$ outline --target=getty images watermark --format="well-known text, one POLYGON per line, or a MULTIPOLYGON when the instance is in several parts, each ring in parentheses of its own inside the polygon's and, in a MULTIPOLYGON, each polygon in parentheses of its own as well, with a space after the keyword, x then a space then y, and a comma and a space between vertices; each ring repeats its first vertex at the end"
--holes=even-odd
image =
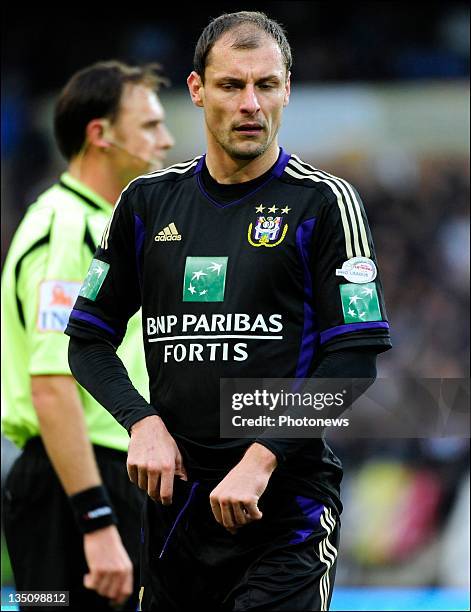
POLYGON ((232 393, 232 411, 240 411, 247 408, 258 408, 272 412, 282 412, 272 416, 263 413, 255 417, 248 417, 238 413, 232 416, 232 424, 236 427, 254 426, 271 427, 349 427, 349 421, 348 417, 340 418, 327 418, 296 414, 292 409, 300 410, 306 408, 316 411, 325 411, 329 409, 335 409, 339 410, 345 407, 347 391, 346 389, 336 393, 317 392, 313 394, 306 392, 302 393, 281 391, 277 392, 271 392, 266 389, 255 389, 252 393, 248 392, 232 393))
POLYGON ((220 389, 220 437, 251 437, 264 435, 268 437, 312 438, 327 435, 336 438, 389 438, 470 437, 469 402, 469 379, 378 379, 373 381, 366 379, 222 379, 220 389))

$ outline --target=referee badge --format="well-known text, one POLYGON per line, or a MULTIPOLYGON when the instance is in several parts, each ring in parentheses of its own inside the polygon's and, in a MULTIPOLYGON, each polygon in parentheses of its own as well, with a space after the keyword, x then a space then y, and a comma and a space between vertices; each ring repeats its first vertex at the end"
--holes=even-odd
POLYGON ((279 216, 258 216, 255 226, 251 223, 249 224, 247 237, 249 244, 255 247, 274 247, 280 244, 284 240, 289 226, 283 222, 283 217, 279 216))

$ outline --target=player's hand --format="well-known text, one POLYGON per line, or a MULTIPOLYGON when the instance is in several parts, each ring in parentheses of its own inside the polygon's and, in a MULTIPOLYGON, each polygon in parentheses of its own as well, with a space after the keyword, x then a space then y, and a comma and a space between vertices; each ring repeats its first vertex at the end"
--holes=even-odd
POLYGON ((132 594, 133 586, 133 567, 129 557, 123 545, 117 528, 113 525, 106 527, 84 535, 84 550, 89 572, 84 577, 84 587, 94 590, 99 594, 108 598, 117 604, 123 603, 132 594))
POLYGON ((213 514, 217 522, 226 528, 231 534, 235 534, 240 527, 262 518, 262 513, 258 507, 258 502, 267 487, 271 475, 277 464, 276 456, 262 445, 255 443, 248 450, 242 459, 213 490, 210 495, 210 502, 213 514))
POLYGON ((182 457, 174 438, 170 435, 161 418, 157 416, 149 416, 135 423, 131 429, 131 438, 128 450, 127 465, 128 474, 131 481, 146 492, 153 499, 166 505, 172 504, 174 476, 179 477, 184 480, 188 480, 182 457))

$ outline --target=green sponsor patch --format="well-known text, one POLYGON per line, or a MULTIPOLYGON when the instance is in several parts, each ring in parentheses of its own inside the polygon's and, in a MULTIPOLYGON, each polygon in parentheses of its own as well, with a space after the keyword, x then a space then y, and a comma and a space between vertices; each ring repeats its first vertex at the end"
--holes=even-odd
POLYGON ((345 323, 352 323, 372 321, 378 321, 382 320, 376 286, 374 282, 363 284, 344 284, 340 285, 340 292, 345 323))
POLYGON ((225 283, 228 257, 187 257, 185 268, 183 290, 183 302, 220 302, 224 301, 225 283))
POLYGON ((95 259, 93 259, 91 263, 86 277, 79 293, 79 295, 94 301, 108 273, 110 267, 108 263, 95 259))

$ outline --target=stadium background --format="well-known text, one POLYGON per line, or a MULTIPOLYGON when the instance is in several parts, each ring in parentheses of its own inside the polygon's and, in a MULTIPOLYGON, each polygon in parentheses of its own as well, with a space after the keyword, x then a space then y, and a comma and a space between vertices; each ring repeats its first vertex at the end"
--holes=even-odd
MULTIPOLYGON (((376 244, 392 328, 394 349, 379 359, 379 377, 456 378, 469 376, 469 4, 451 1, 446 3, 359 2, 339 9, 334 2, 199 3, 194 9, 169 3, 154 9, 110 12, 96 7, 63 17, 4 8, 2 110, 2 262, 13 233, 28 204, 51 183, 64 167, 52 139, 52 104, 60 88, 74 71, 95 61, 115 57, 128 62, 159 61, 172 81, 172 88, 161 93, 170 126, 178 145, 170 152, 169 165, 203 152, 204 144, 201 113, 192 107, 184 83, 191 68, 193 48, 200 32, 212 16, 235 10, 263 10, 286 26, 294 55, 291 104, 286 110, 280 140, 287 150, 298 153, 309 163, 352 181, 365 201, 376 244)), ((335 447, 345 466, 342 545, 332 610, 408 610, 469 609, 469 440, 456 438, 345 441, 335 447)), ((2 538, 2 591, 14 585, 2 538)), ((2 438, 2 484, 15 450, 2 438)))

